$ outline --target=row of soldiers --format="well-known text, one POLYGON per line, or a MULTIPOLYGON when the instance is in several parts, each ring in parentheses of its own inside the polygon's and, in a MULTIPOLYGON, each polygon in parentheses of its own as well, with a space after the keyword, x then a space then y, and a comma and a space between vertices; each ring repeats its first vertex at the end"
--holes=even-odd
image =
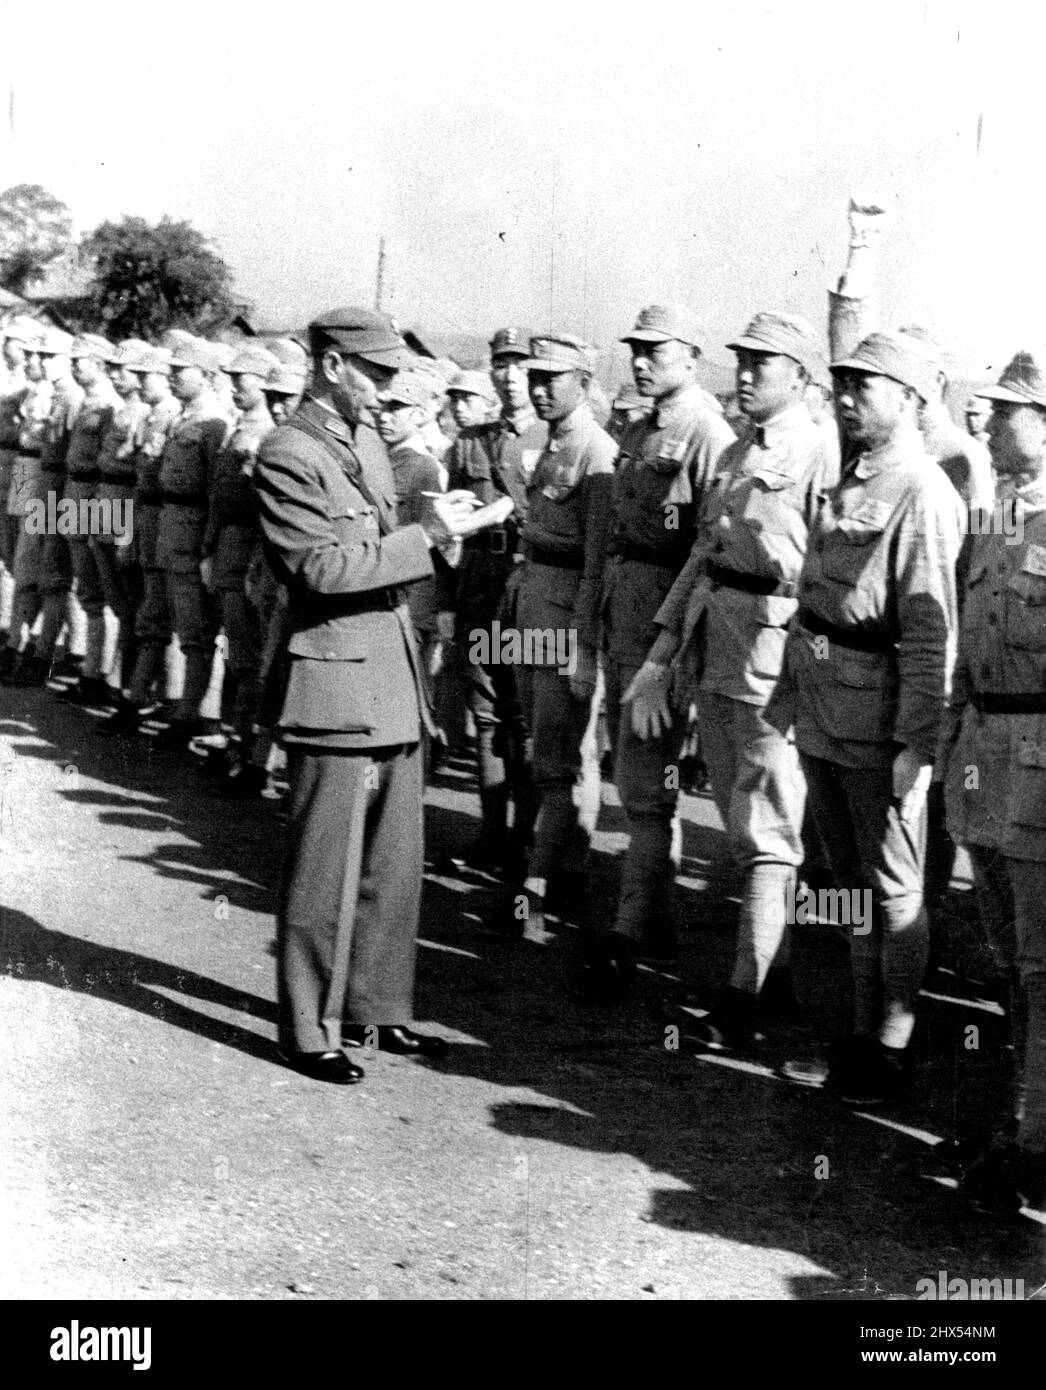
MULTIPOLYGON (((669 891, 678 857, 678 775, 691 710, 731 849, 745 874, 731 986, 692 1035, 699 1046, 743 1051, 755 1045, 767 1004, 790 999, 789 918, 811 843, 835 885, 871 894, 872 922, 851 935, 854 1030, 828 1048, 824 1066, 798 1062, 784 1073, 862 1107, 899 1099, 912 1079, 911 1037, 929 949, 926 874, 953 854, 942 821, 971 853, 986 934, 1013 987, 1012 1015, 1019 1058, 1013 1112, 998 1134, 960 1138, 953 1151, 970 1198, 987 1210, 1011 1210, 1037 1191, 1046 1169, 1046 930, 1037 905, 1046 886, 1046 556, 1040 522, 1046 507, 1046 391, 1041 358, 1022 352, 991 389, 990 452, 948 418, 944 354, 918 327, 878 332, 869 318, 873 210, 853 209, 850 264, 830 302, 828 354, 812 325, 790 313, 760 311, 727 346, 736 354, 740 437, 696 378, 706 340, 694 314, 682 306, 646 305, 624 336, 641 405, 623 399, 609 433, 594 415, 591 348, 572 334, 500 329, 492 336, 490 378, 501 408, 496 419, 465 421, 448 451, 431 438, 442 392, 418 362, 381 389, 375 432, 389 452, 400 509, 442 487, 504 509, 503 520, 457 542, 434 578, 416 586, 411 610, 434 674, 440 645, 456 651, 477 734, 482 833, 464 857, 517 887, 492 925, 543 942, 555 913, 578 914, 599 793, 592 730, 602 700, 629 837, 614 923, 589 937, 575 988, 584 997, 614 1002, 632 990, 637 962, 672 951, 669 891)), ((166 737, 176 747, 207 728, 204 703, 213 687, 213 618, 205 615, 221 562, 220 459, 237 479, 246 551, 234 588, 242 595, 256 539, 249 516, 250 430, 272 428, 260 411, 269 380, 253 347, 225 364, 241 414, 235 425, 216 407, 214 347, 195 340, 167 347, 167 372, 145 345, 124 345, 150 417, 168 397, 145 381, 169 377, 183 409, 148 451, 140 429, 123 457, 124 485, 156 518, 156 549, 137 558, 169 625, 134 622, 139 650, 117 717, 134 722, 158 677, 171 629, 186 659, 185 694, 166 737)), ((36 357, 72 361, 86 405, 41 433, 40 469, 76 499, 80 487, 100 487, 113 411, 87 468, 79 419, 92 420, 110 345, 87 337, 36 357)), ((43 623, 34 656, 16 665, 15 679, 42 678, 69 600, 46 536, 37 568, 43 623)), ((80 682, 103 678, 105 646, 96 624, 80 682)), ((22 643, 33 607, 19 608, 18 553, 15 636, 22 643)), ((86 564, 70 545, 81 601, 86 564)), ((252 733, 272 727, 253 705, 252 733)), ((55 395, 63 370, 46 368, 55 395)))

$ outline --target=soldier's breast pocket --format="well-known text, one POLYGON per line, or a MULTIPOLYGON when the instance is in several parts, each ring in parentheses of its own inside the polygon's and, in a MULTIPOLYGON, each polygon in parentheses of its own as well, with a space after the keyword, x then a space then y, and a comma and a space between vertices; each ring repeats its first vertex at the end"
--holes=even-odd
MULTIPOLYGON (((1022 569, 1011 577, 1008 583, 1005 597, 1006 613, 1005 641, 1008 646, 1024 650, 1041 651, 1046 650, 1046 573, 1037 573, 1036 556, 1030 554, 1022 569)), ((1044 549, 1032 546, 1030 552, 1044 549)))
POLYGON ((882 541, 887 517, 882 514, 874 504, 860 508, 850 516, 838 518, 834 526, 822 533, 821 570, 825 577, 850 587, 856 587, 870 578, 872 568, 882 541))

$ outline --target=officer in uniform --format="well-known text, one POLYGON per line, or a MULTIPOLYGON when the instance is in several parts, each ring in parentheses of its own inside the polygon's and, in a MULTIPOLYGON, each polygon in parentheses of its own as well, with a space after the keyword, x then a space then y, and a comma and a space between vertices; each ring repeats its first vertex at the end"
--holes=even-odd
POLYGON ((169 726, 158 736, 157 747, 173 751, 187 748, 194 736, 216 731, 218 720, 204 716, 204 703, 212 684, 212 667, 221 660, 214 644, 218 628, 216 609, 201 572, 210 501, 218 459, 229 429, 229 421, 211 382, 220 369, 214 346, 198 338, 173 349, 170 363, 171 389, 183 408, 170 431, 160 464, 159 481, 162 499, 155 560, 166 569, 168 601, 172 623, 186 661, 183 693, 169 726))
POLYGON ((837 409, 852 454, 813 522, 781 676, 764 716, 783 733, 793 725, 813 814, 838 888, 862 894, 852 915, 851 959, 855 1000, 854 1034, 834 1051, 826 1083, 846 1103, 876 1104, 896 1097, 909 1080, 914 1007, 926 966, 929 935, 923 897, 926 798, 953 667, 956 618, 955 569, 964 522, 962 503, 942 471, 930 465, 918 431, 918 411, 936 385, 919 345, 899 333, 874 333, 832 369, 837 385, 837 409))
POLYGON ((134 572, 121 555, 133 545, 133 496, 136 483, 135 456, 139 434, 150 408, 140 396, 140 378, 132 368, 143 352, 152 351, 144 341, 131 339, 118 344, 110 363, 110 376, 119 402, 103 435, 97 462, 99 474, 94 496, 113 510, 114 527, 90 536, 90 544, 107 611, 113 615, 118 627, 108 681, 111 696, 120 704, 122 677, 130 677, 134 619, 138 596, 134 572), (131 516, 132 524, 118 533, 115 527, 119 507, 123 517, 131 516), (129 668, 124 672, 125 655, 129 668))
MULTIPOLYGON (((274 426, 265 393, 266 382, 279 363, 257 342, 244 345, 224 369, 231 379, 233 403, 239 415, 217 459, 210 495, 201 569, 208 592, 217 596, 226 644, 226 678, 233 682, 232 722, 241 759, 250 751, 259 697, 259 677, 264 633, 246 593, 246 575, 258 535, 251 480, 258 449, 274 426)), ((265 782, 265 765, 240 772, 259 787, 265 782)), ((229 774, 233 769, 223 753, 217 766, 220 774, 229 774)))
POLYGON ((1001 522, 974 538, 968 573, 953 701, 952 747, 947 758, 946 791, 950 832, 970 853, 981 919, 998 966, 1010 979, 1010 1015, 1017 1075, 1000 1141, 963 1136, 953 1149, 964 1177, 960 1188, 980 1211, 1014 1213, 1024 1204, 1042 1200, 1046 1178, 1046 867, 1046 354, 1022 351, 1006 367, 997 386, 983 392, 994 407, 989 423, 992 457, 998 479, 1001 522))
POLYGON ((431 546, 449 540, 472 509, 461 497, 434 498, 426 523, 396 530, 394 485, 387 461, 359 458, 353 445, 362 416, 377 404, 377 392, 406 361, 405 345, 388 318, 365 309, 347 308, 326 313, 309 326, 313 366, 312 388, 293 417, 263 442, 253 475, 260 520, 270 560, 290 595, 290 671, 281 721, 291 784, 288 852, 278 918, 279 1039, 289 1064, 309 1077, 345 1085, 364 1075, 341 1050, 342 1043, 367 1041, 406 1055, 439 1056, 443 1041, 410 1030, 422 869, 422 730, 431 730, 421 670, 401 586, 432 576, 431 546))
POLYGON ((24 316, 14 316, 2 329, 4 363, 8 373, 0 391, 0 641, 5 643, 11 627, 15 582, 13 571, 19 526, 16 512, 13 523, 7 504, 14 468, 20 428, 19 413, 23 398, 30 384, 26 371, 26 358, 29 346, 39 330, 39 324, 24 316))
POLYGON ((809 533, 821 494, 837 482, 836 457, 805 404, 807 386, 818 374, 823 352, 813 327, 801 318, 777 312, 757 313, 740 337, 728 345, 737 355, 737 397, 749 423, 746 432, 722 454, 692 555, 654 620, 662 630, 636 689, 650 688, 652 695, 633 699, 632 717, 642 734, 668 717, 669 661, 683 674, 683 699, 690 701, 688 669, 697 677, 699 726, 713 793, 744 878, 734 970, 722 1000, 693 1031, 698 1041, 714 1047, 744 1047, 754 1040, 758 997, 766 984, 765 1003, 792 1001, 787 965, 787 893, 803 860, 802 831, 805 788, 794 744, 762 717, 780 671, 809 533))
POLYGON ((523 931, 535 941, 545 939, 543 915, 550 879, 571 877, 583 883, 589 836, 579 817, 573 791, 582 767, 582 744, 590 719, 596 687, 600 608, 604 567, 611 531, 615 444, 594 419, 586 401, 592 367, 589 347, 571 334, 553 333, 530 340, 530 356, 524 363, 535 414, 549 426, 548 440, 527 487, 527 518, 523 533, 525 561, 515 609, 515 627, 524 645, 515 672, 529 738, 538 814, 525 884, 528 920, 523 931))
POLYGON ((522 365, 529 354, 529 337, 522 328, 507 327, 496 330, 490 343, 492 381, 502 409, 497 421, 462 429, 448 458, 450 489, 468 489, 484 506, 507 496, 515 508, 504 523, 466 538, 458 567, 443 579, 444 607, 451 619, 444 630, 449 637, 452 623, 457 670, 464 673, 468 703, 475 724, 481 817, 480 838, 465 850, 461 858, 473 868, 504 871, 514 881, 522 881, 534 820, 533 791, 517 685, 510 665, 476 661, 470 633, 493 633, 495 620, 507 628, 515 626, 514 605, 523 556, 518 537, 527 514, 527 487, 547 439, 548 430, 533 410, 522 365), (506 833, 509 800, 514 804, 511 835, 506 833))
MULTIPOLYGON (((607 723, 615 758, 615 780, 629 826, 629 843, 622 869, 620 897, 611 941, 600 944, 621 964, 610 969, 609 989, 626 986, 631 955, 637 950, 674 954, 674 936, 669 919, 668 890, 672 878, 671 846, 678 791, 665 769, 678 765, 685 729, 683 720, 667 720, 654 736, 638 738, 622 698, 643 665, 655 634, 654 617, 686 561, 695 538, 697 520, 724 451, 735 437, 695 378, 703 336, 693 312, 681 306, 654 305, 641 309, 630 332, 622 340, 631 350, 636 388, 654 407, 622 433, 613 486, 613 532, 602 597, 607 723)), ((597 971, 596 992, 604 988, 597 971)))

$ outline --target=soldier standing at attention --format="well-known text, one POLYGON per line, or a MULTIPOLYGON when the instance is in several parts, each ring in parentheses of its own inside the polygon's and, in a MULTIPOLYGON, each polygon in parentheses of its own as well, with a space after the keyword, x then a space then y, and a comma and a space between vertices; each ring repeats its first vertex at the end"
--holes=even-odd
POLYGON ((483 425, 489 422, 493 410, 498 401, 489 373, 477 371, 460 371, 448 386, 451 415, 458 431, 483 425))
POLYGON ((794 744, 762 717, 780 671, 810 530, 821 495, 838 480, 835 452, 805 405, 806 389, 823 362, 820 339, 805 320, 779 312, 758 313, 730 347, 737 354, 737 397, 749 423, 746 432, 723 454, 701 520, 700 535, 688 563, 653 621, 663 630, 650 654, 646 680, 636 682, 661 698, 634 698, 631 715, 641 732, 667 717, 668 663, 676 659, 681 672, 688 670, 687 645, 692 644, 701 743, 717 805, 744 879, 734 969, 724 997, 691 1032, 710 1047, 744 1048, 754 1041, 759 995, 768 1004, 793 1001, 788 969, 787 902, 803 857, 802 834, 805 787, 794 744))
POLYGON ((549 426, 548 440, 527 487, 528 515, 523 535, 525 562, 515 607, 515 626, 525 646, 515 672, 530 743, 538 814, 524 888, 527 896, 527 934, 540 941, 544 936, 543 912, 549 883, 557 876, 583 884, 589 845, 573 796, 581 768, 581 746, 589 721, 596 687, 600 608, 604 568, 612 524, 612 493, 616 445, 594 419, 585 398, 593 367, 588 346, 572 335, 556 333, 530 339, 530 357, 525 361, 530 395, 537 417, 549 426))
POLYGON ((964 526, 964 507, 942 470, 931 465, 918 430, 918 411, 937 384, 919 344, 898 333, 874 333, 832 368, 848 455, 839 484, 828 493, 812 526, 782 673, 764 716, 783 733, 793 726, 813 815, 837 887, 860 895, 861 926, 853 913, 851 952, 855 1006, 853 1033, 834 1050, 825 1084, 846 1103, 872 1105, 898 1097, 911 1079, 909 1044, 928 953, 929 934, 923 894, 927 794, 953 668, 956 621, 955 568, 964 526))
POLYGON ((685 733, 684 720, 670 717, 644 738, 637 735, 623 697, 644 664, 655 634, 654 617, 691 552, 699 516, 723 453, 735 436, 696 378, 702 335, 694 313, 680 306, 653 305, 640 310, 632 330, 622 339, 631 350, 636 389, 653 404, 651 412, 632 422, 622 433, 613 486, 613 528, 602 598, 607 723, 615 759, 614 776, 629 826, 629 842, 622 869, 621 888, 613 933, 594 946, 599 959, 578 986, 585 993, 618 995, 626 989, 635 952, 674 953, 674 942, 667 895, 672 878, 671 845, 678 790, 667 769, 678 765, 685 733))
POLYGON ((281 720, 291 782, 287 855, 277 925, 279 1036, 288 1065, 307 1076, 336 1084, 358 1082, 364 1074, 342 1051, 342 1044, 369 1041, 403 1055, 438 1057, 446 1044, 410 1029, 423 859, 421 731, 432 728, 403 586, 432 575, 431 547, 452 538, 473 509, 461 496, 433 498, 426 522, 396 529, 394 484, 387 460, 357 455, 353 442, 365 414, 377 405, 377 393, 406 362, 405 345, 388 318, 364 309, 348 308, 327 313, 309 326, 313 373, 310 391, 293 417, 263 442, 253 474, 263 538, 277 577, 289 589, 290 669, 281 720))
POLYGON ((0 384, 0 641, 5 641, 11 627, 15 581, 13 573, 18 530, 17 520, 12 524, 7 503, 13 474, 20 428, 19 413, 22 400, 30 383, 25 367, 29 345, 39 331, 40 325, 24 316, 16 316, 7 322, 2 331, 2 350, 6 376, 0 384))

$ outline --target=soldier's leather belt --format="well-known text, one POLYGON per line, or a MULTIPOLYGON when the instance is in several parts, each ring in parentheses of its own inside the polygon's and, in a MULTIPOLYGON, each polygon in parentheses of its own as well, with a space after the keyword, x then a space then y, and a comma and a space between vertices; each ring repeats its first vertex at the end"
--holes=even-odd
POLYGON ((709 578, 717 585, 765 596, 771 595, 793 597, 796 591, 795 584, 784 581, 777 581, 769 576, 761 576, 726 568, 712 562, 708 562, 707 571, 709 578))
POLYGON ((464 550, 469 551, 511 556, 516 549, 518 537, 516 532, 503 527, 490 527, 464 540, 464 550))
POLYGON ((204 492, 175 494, 163 490, 162 495, 162 501, 167 504, 191 508, 206 509, 208 505, 208 495, 204 492))
POLYGON ((150 489, 140 489, 136 494, 136 500, 141 504, 161 505, 164 500, 164 495, 162 491, 150 489))
POLYGON ((36 458, 41 457, 42 450, 34 449, 20 447, 15 451, 16 457, 23 457, 36 458))
POLYGON ((134 483, 137 481, 137 474, 133 471, 116 473, 116 472, 101 471, 99 477, 99 481, 106 483, 117 483, 121 484, 134 483))
POLYGON ((580 570, 584 568, 584 553, 581 549, 559 551, 529 543, 527 549, 527 558, 537 564, 572 570, 580 570))
POLYGON ((971 703, 979 712, 990 714, 1046 714, 1046 692, 1017 693, 1013 694, 983 692, 972 696, 971 703))
POLYGON ((81 483, 95 482, 99 480, 101 476, 99 469, 94 469, 75 472, 69 471, 67 475, 70 481, 81 483))
POLYGON ((618 539, 612 542, 611 554, 628 560, 678 572, 686 561, 686 556, 658 547, 618 539))
POLYGON ((797 620, 802 627, 813 634, 824 636, 841 647, 864 652, 889 652, 896 646, 896 637, 881 629, 852 627, 846 628, 832 624, 802 605, 797 611, 797 620))

